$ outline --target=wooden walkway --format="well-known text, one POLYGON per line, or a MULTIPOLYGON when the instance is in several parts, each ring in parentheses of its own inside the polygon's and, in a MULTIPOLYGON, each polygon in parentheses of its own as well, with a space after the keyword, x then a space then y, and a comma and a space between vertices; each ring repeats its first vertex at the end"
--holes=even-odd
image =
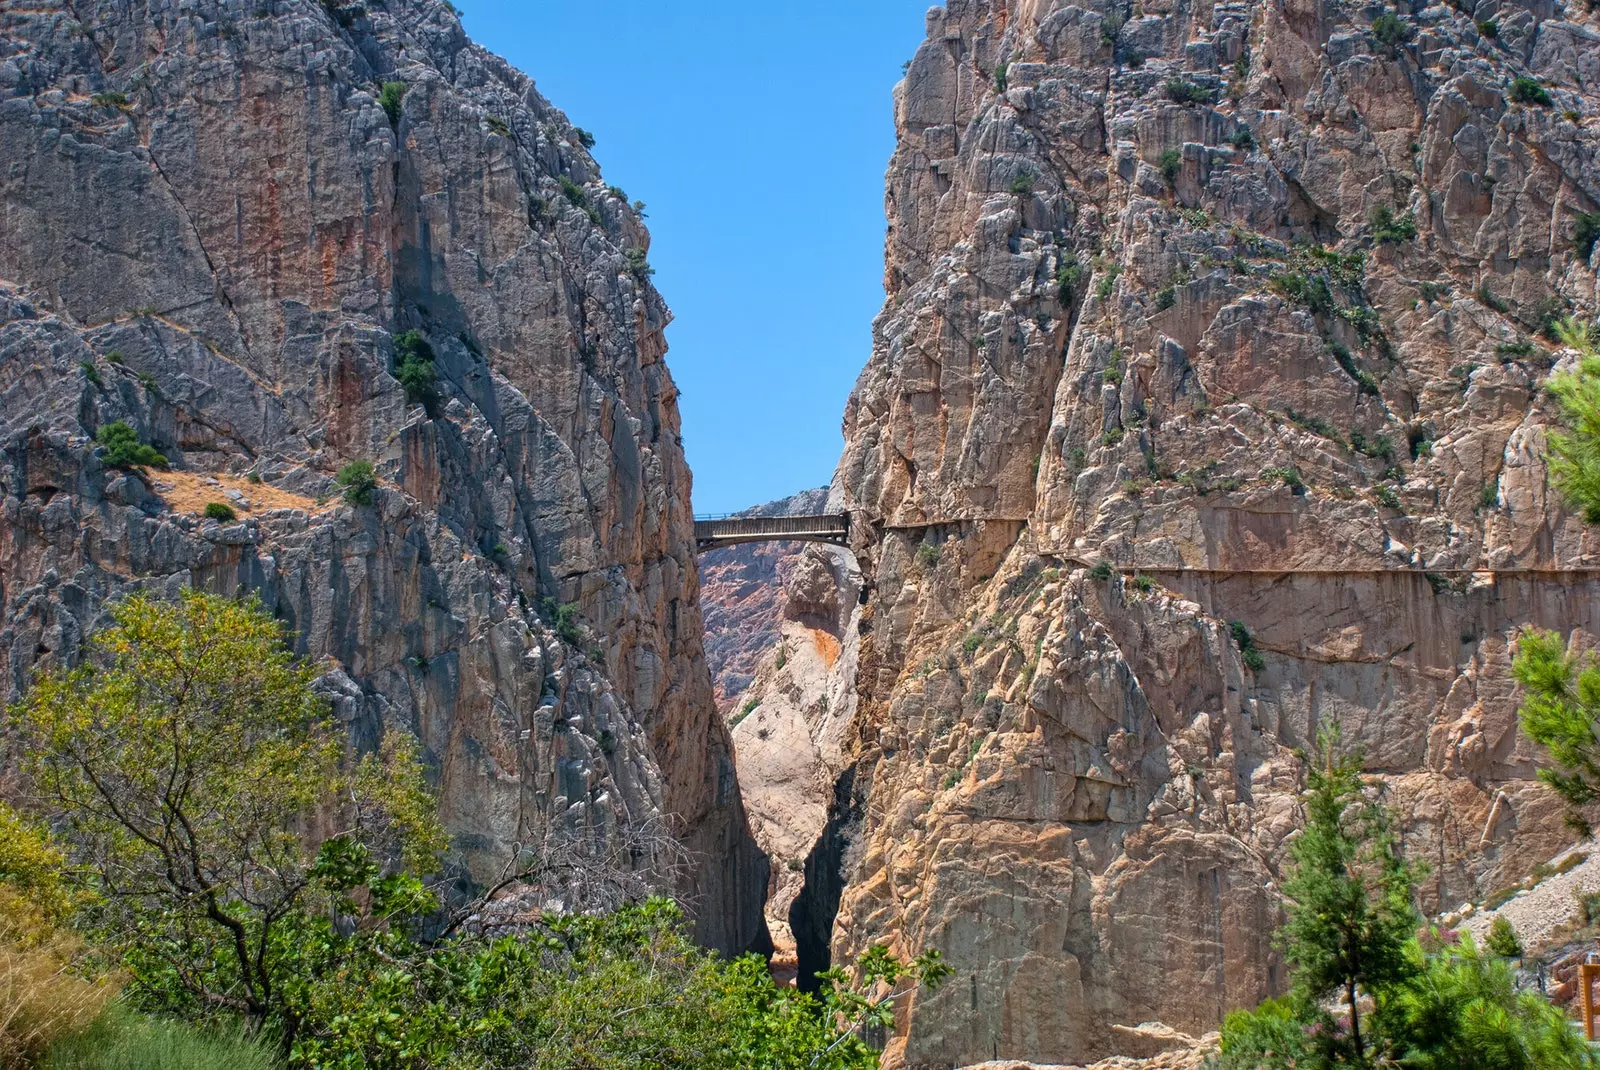
POLYGON ((845 546, 849 544, 850 522, 848 514, 818 514, 820 515, 767 517, 731 516, 697 517, 693 523, 698 552, 725 546, 756 541, 813 541, 845 546))

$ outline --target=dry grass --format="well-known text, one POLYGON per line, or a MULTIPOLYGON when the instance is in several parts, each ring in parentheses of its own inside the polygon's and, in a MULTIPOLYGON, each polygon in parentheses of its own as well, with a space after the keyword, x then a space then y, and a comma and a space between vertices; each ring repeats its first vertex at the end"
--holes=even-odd
POLYGON ((338 505, 338 499, 334 498, 319 506, 314 499, 282 490, 265 483, 253 483, 242 477, 221 473, 204 473, 173 470, 147 473, 147 478, 156 494, 175 512, 202 515, 207 504, 217 502, 230 504, 241 514, 266 512, 281 509, 299 509, 311 514, 326 511, 338 505), (249 507, 241 506, 227 498, 224 493, 228 489, 238 490, 249 502, 249 507))
POLYGON ((60 929, 42 939, 32 932, 26 942, 8 920, 0 922, 0 1067, 27 1067, 39 1062, 53 1044, 89 1029, 120 990, 119 980, 109 975, 86 979, 72 971, 72 963, 81 948, 75 938, 60 929))

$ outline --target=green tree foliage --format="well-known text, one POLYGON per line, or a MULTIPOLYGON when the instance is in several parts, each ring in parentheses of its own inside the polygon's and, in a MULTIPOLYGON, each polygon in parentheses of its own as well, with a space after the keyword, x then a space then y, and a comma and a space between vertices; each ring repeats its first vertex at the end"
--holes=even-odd
POLYGON ((1579 358, 1576 370, 1551 377, 1549 387, 1561 409, 1567 432, 1549 432, 1549 465, 1553 481, 1573 508, 1580 509, 1589 523, 1600 523, 1600 354, 1597 350, 1593 327, 1568 318, 1555 325, 1555 333, 1560 343, 1578 350, 1579 358))
POLYGON ((1397 216, 1392 210, 1385 206, 1379 206, 1373 213, 1371 219, 1371 233, 1374 241, 1380 244, 1396 244, 1412 240, 1416 237, 1417 231, 1414 214, 1409 211, 1397 216))
POLYGON ((1568 805, 1567 821, 1581 834, 1588 835, 1591 824, 1582 812, 1600 798, 1600 740, 1597 736, 1597 720, 1600 716, 1600 668, 1592 655, 1580 656, 1569 653, 1565 642, 1557 633, 1530 628, 1520 633, 1512 670, 1525 695, 1519 712, 1522 729, 1529 738, 1547 748, 1556 768, 1539 768, 1538 777, 1553 788, 1568 805))
POLYGON ((1174 183, 1182 167, 1182 155, 1178 150, 1169 149, 1163 151, 1159 156, 1157 162, 1158 168, 1169 184, 1174 183))
POLYGON ((401 116, 402 101, 407 91, 408 85, 403 81, 386 81, 381 86, 379 96, 379 102, 392 125, 397 126, 401 116))
POLYGON ((152 447, 139 441, 138 433, 125 422, 118 421, 100 426, 96 434, 96 440, 103 449, 103 461, 108 467, 133 468, 149 466, 164 468, 168 465, 168 459, 152 447))
POLYGON ((373 492, 377 486, 376 470, 370 461, 358 460, 349 463, 340 468, 335 477, 335 482, 343 488, 343 499, 350 504, 360 506, 370 506, 373 501, 373 492))
POLYGON ((1600 212, 1593 213, 1579 213, 1574 227, 1573 240, 1574 247, 1581 260, 1587 263, 1600 236, 1600 212))
POLYGON ((1418 919, 1412 905, 1417 873, 1402 857, 1383 808, 1362 788, 1357 757, 1337 755, 1337 734, 1322 736, 1308 778, 1305 829, 1291 847, 1292 871, 1284 886, 1290 918, 1278 935, 1293 971, 1293 991, 1252 1011, 1230 1012, 1223 1025, 1219 1062, 1222 1070, 1330 1070, 1335 1067, 1401 1067, 1434 1070, 1594 1070, 1600 1063, 1559 1011, 1537 994, 1515 992, 1512 969, 1503 958, 1480 952, 1467 940, 1458 947, 1425 947, 1414 935, 1418 919), (1342 1005, 1339 1018, 1329 1011, 1329 1004, 1342 1005))
POLYGON ((298 911, 355 913, 345 906, 358 886, 374 911, 396 897, 420 896, 420 885, 397 874, 379 882, 378 859, 420 872, 435 872, 445 839, 424 789, 410 737, 386 736, 381 753, 348 764, 328 706, 310 690, 311 668, 293 661, 278 624, 255 603, 190 592, 173 605, 136 595, 112 608, 113 624, 94 638, 89 660, 73 670, 45 670, 13 713, 27 774, 43 805, 60 816, 74 862, 96 874, 92 932, 121 955, 138 989, 173 1011, 240 1011, 256 1028, 273 1018, 293 1025, 296 944, 285 931, 305 928, 298 911), (302 820, 315 812, 320 835, 303 830, 302 820))
POLYGON ((223 522, 230 522, 237 519, 236 511, 229 504, 221 502, 211 502, 206 504, 203 513, 205 517, 223 522))
POLYGON ((1403 859, 1385 809, 1362 790, 1359 753, 1339 755, 1337 730, 1323 734, 1309 775, 1305 831, 1291 845, 1292 870, 1283 886, 1289 917, 1280 935, 1286 959, 1294 971, 1297 996, 1307 1004, 1318 1004, 1332 996, 1342 996, 1349 1016, 1348 1034, 1337 1039, 1355 1065, 1365 1065, 1370 1056, 1371 1039, 1363 1036, 1358 997, 1362 992, 1375 996, 1407 974, 1406 944, 1419 922, 1413 906, 1416 872, 1403 859))
POLYGON ((1485 944, 1486 950, 1491 954, 1505 958, 1519 958, 1525 953, 1520 940, 1509 920, 1503 916, 1496 916, 1491 925, 1485 944))
POLYGON ((413 329, 404 332, 394 338, 395 364, 394 375, 405 391, 408 401, 424 405, 431 412, 437 399, 435 389, 437 378, 434 350, 418 331, 413 329))
POLYGON ((1410 25, 1393 12, 1385 12, 1373 20, 1371 28, 1374 37, 1392 52, 1401 45, 1410 40, 1414 32, 1410 25))
POLYGON ((1553 102, 1547 90, 1535 79, 1524 76, 1514 77, 1509 98, 1516 103, 1545 107, 1551 106, 1553 102))

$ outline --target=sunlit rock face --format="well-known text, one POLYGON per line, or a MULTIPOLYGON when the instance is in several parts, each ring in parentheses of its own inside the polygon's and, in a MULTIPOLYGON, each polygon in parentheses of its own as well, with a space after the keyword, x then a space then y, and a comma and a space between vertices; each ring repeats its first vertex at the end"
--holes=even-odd
POLYGON ((899 143, 887 175, 886 304, 875 324, 875 349, 847 407, 841 486, 869 596, 860 616, 858 698, 830 831, 832 864, 806 880, 839 896, 830 936, 835 962, 885 940, 904 953, 939 947, 957 972, 939 992, 907 997, 887 1065, 945 1067, 1003 1058, 1070 1064, 1139 1049, 1126 1028, 1152 1019, 1196 1036, 1287 983, 1271 937, 1304 767, 1296 752, 1336 721, 1398 812, 1408 851, 1429 863, 1423 907, 1450 906, 1512 882, 1567 841, 1555 802, 1534 779, 1534 753, 1517 734, 1509 641, 1525 623, 1600 635, 1593 575, 1597 562, 1595 535, 1553 495, 1542 456, 1551 409, 1542 385, 1565 354, 1541 332, 1552 313, 1596 307, 1596 273, 1571 240, 1579 214, 1600 211, 1600 21, 1580 4, 1419 9, 1403 16, 1410 39, 1386 45, 1369 28, 1378 10, 1303 3, 1091 5, 953 0, 937 10, 894 98, 899 143), (1550 105, 1510 100, 1513 75, 1538 78, 1550 105), (1473 21, 1493 17, 1500 36, 1483 39, 1473 21))
POLYGON ((704 941, 732 951, 761 943, 765 862, 749 838, 725 730, 704 663, 687 471, 663 333, 670 316, 642 265, 650 238, 620 191, 605 185, 580 133, 520 73, 467 40, 450 4, 426 0, 343 6, 298 0, 218 0, 101 5, 44 1, 0 14, 0 425, 0 609, 8 694, 19 694, 37 664, 74 661, 113 598, 132 589, 252 591, 291 628, 301 654, 328 661, 327 688, 361 748, 392 727, 418 734, 463 866, 479 880, 496 873, 513 848, 554 840, 624 868, 673 872, 704 941), (173 470, 141 476, 105 466, 90 436, 120 419, 170 458, 173 470), (416 329, 436 356, 435 399, 412 404, 396 379, 396 335, 416 329), (342 504, 333 475, 354 460, 373 461, 381 482, 370 508, 342 504), (210 499, 234 504, 237 522, 202 518, 210 499), (404 82, 389 111, 379 88, 404 82))

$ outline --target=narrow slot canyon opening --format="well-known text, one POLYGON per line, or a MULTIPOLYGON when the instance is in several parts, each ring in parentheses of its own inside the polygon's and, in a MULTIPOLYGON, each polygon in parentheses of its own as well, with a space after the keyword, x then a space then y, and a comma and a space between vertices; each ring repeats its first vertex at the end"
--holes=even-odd
POLYGON ((850 832, 859 822, 859 808, 854 797, 855 767, 851 765, 836 779, 827 824, 805 860, 803 887, 791 905, 788 917, 796 948, 797 968, 796 986, 803 992, 817 992, 822 986, 815 975, 831 967, 831 937, 844 885, 844 857, 850 843, 850 832))

